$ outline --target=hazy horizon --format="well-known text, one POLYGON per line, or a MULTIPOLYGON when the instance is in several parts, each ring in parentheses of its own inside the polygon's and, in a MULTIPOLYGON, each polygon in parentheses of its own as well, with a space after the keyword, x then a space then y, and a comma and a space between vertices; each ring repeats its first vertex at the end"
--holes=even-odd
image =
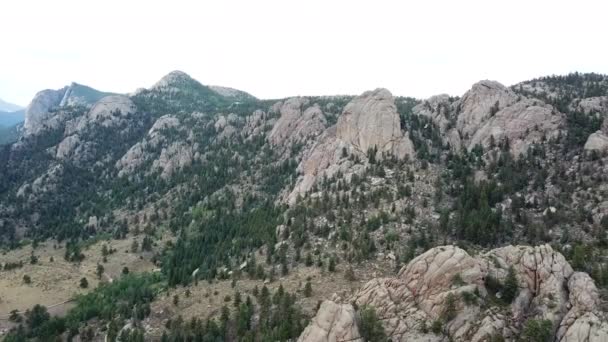
POLYGON ((565 1, 513 2, 490 4, 486 1, 416 1, 405 4, 388 1, 362 2, 340 2, 226 1, 221 3, 169 2, 124 3, 115 0, 83 2, 65 0, 49 2, 27 0, 0 4, 0 10, 6 17, 0 24, 2 32, 13 32, 3 40, 4 51, 0 65, 0 99, 26 107, 36 92, 45 89, 58 89, 74 81, 104 91, 128 93, 142 87, 148 87, 172 70, 181 70, 204 84, 230 87, 246 91, 259 98, 267 99, 301 95, 354 95, 373 88, 384 87, 396 95, 423 98, 442 93, 461 95, 474 83, 483 79, 495 80, 507 85, 542 76, 575 72, 608 73, 608 47, 603 43, 603 15, 608 11, 608 4, 595 1, 579 1, 575 7, 565 1))

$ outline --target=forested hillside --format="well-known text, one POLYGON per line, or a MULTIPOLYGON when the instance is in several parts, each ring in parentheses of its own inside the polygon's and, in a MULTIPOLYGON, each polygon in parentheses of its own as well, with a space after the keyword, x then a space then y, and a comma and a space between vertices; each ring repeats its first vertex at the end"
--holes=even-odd
POLYGON ((322 320, 336 316, 334 335, 349 340, 508 341, 597 341, 608 337, 605 302, 608 298, 608 184, 604 165, 608 165, 608 76, 591 74, 542 77, 507 87, 495 81, 480 81, 460 97, 437 95, 425 100, 393 96, 387 89, 378 89, 355 96, 328 96, 262 100, 230 88, 206 86, 176 70, 152 86, 127 96, 104 93, 79 85, 39 93, 26 112, 26 126, 14 143, 0 146, 0 246, 12 257, 0 262, 0 274, 15 275, 33 265, 39 243, 63 251, 66 267, 77 267, 100 256, 91 252, 103 246, 102 259, 93 263, 99 282, 96 288, 84 277, 72 308, 54 317, 41 305, 13 315, 5 341, 44 340, 52 336, 75 337, 85 340, 240 341, 292 340, 311 341, 331 338, 322 320), (150 265, 131 273, 128 266, 105 282, 103 264, 112 263, 112 247, 125 241, 132 253, 150 265), (322 283, 338 274, 348 284, 371 280, 361 291, 333 296, 316 287, 312 274, 322 283), (430 263, 444 268, 444 257, 452 263, 448 279, 431 273, 430 263), (208 293, 214 284, 231 284, 224 298, 208 293), (593 295, 586 303, 572 301, 584 287, 593 295), (208 304, 195 304, 192 293, 200 294, 208 304), (388 314, 411 317, 387 321, 388 314), (585 334, 599 338, 564 339, 585 334), (29 259, 12 258, 29 250, 29 259), (204 315, 194 309, 209 305, 204 315), (330 301, 315 305, 312 299, 330 301), (190 303, 181 315, 180 306, 190 303))

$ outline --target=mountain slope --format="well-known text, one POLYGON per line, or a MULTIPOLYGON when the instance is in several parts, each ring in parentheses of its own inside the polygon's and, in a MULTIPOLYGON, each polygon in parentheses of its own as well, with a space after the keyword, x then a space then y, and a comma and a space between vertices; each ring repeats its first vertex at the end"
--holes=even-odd
MULTIPOLYGON (((378 89, 355 96, 297 97, 267 102, 203 84, 176 70, 149 87, 130 95, 88 96, 90 90, 77 86, 40 92, 27 108, 24 137, 0 150, 0 242, 8 248, 17 248, 24 239, 66 241, 66 260, 79 260, 78 249, 97 239, 119 240, 129 237, 147 245, 141 257, 160 267, 157 282, 170 287, 195 289, 228 279, 267 282, 316 268, 320 270, 319 288, 339 268, 351 280, 357 273, 372 281, 360 291, 328 304, 302 339, 325 335, 323 316, 337 317, 345 337, 362 333, 353 315, 366 314, 365 304, 404 318, 383 320, 375 329, 438 341, 501 337, 511 341, 524 337, 527 324, 550 325, 550 336, 587 336, 585 332, 603 333, 606 320, 602 312, 608 286, 607 258, 608 222, 607 148, 600 141, 607 135, 604 75, 584 74, 538 79, 509 87, 487 80, 478 82, 459 98, 441 94, 424 100, 393 96, 387 89, 378 89), (512 302, 499 302, 512 265, 520 295, 512 302), (403 270, 389 279, 376 279, 369 270, 403 270), (424 265, 444 264, 454 266, 432 276, 424 265), (594 298, 581 305, 577 285, 588 289, 594 298), (464 314, 442 316, 447 303, 464 314), (450 265, 444 251, 460 261, 450 265), (498 247, 507 245, 542 245, 538 247, 498 247), (497 283, 487 282, 489 276, 499 279, 497 283), (350 298, 360 306, 349 306, 350 298)), ((181 329, 162 323, 168 310, 163 297, 152 300, 147 336, 177 333, 181 329)), ((237 329, 237 321, 227 320, 231 339, 250 337, 273 339, 270 330, 244 325, 237 329)), ((298 336, 304 327, 299 315, 295 325, 282 327, 281 341, 298 336)), ((268 310, 286 310, 298 301, 282 294, 268 310)), ((257 311, 257 298, 235 309, 245 318, 257 311)), ((209 300, 209 317, 220 316, 222 302, 209 300)), ((332 295, 319 289, 315 299, 328 299, 332 295)), ((122 314, 119 323, 126 326, 129 314, 122 314)), ((265 321, 278 330, 279 322, 265 321)))

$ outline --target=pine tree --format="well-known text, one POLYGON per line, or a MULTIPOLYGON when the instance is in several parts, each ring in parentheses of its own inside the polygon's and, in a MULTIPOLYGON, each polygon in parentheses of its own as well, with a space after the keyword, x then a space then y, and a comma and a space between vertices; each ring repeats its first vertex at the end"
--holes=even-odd
POLYGON ((304 292, 305 297, 311 297, 312 295, 312 286, 310 280, 308 280, 305 285, 304 292))
POLYGON ((502 294, 502 298, 506 303, 510 303, 514 300, 517 295, 519 289, 518 284, 517 278, 513 266, 510 266, 508 272, 503 289, 502 294))

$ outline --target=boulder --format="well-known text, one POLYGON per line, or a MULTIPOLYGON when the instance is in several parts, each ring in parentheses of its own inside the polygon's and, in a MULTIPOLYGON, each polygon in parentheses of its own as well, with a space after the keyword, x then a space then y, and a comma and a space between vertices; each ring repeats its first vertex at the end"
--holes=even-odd
POLYGON ((352 305, 348 304, 337 304, 331 301, 324 301, 321 305, 317 313, 311 322, 298 338, 298 342, 338 342, 343 341, 364 342, 359 333, 356 323, 355 311, 352 305))
POLYGON ((350 149, 365 154, 370 148, 377 148, 378 153, 387 153, 401 159, 408 155, 413 157, 414 151, 413 146, 406 133, 401 130, 399 117, 392 94, 387 89, 377 89, 373 91, 367 91, 347 104, 344 109, 342 115, 338 118, 336 135, 338 139, 347 143, 350 149))

